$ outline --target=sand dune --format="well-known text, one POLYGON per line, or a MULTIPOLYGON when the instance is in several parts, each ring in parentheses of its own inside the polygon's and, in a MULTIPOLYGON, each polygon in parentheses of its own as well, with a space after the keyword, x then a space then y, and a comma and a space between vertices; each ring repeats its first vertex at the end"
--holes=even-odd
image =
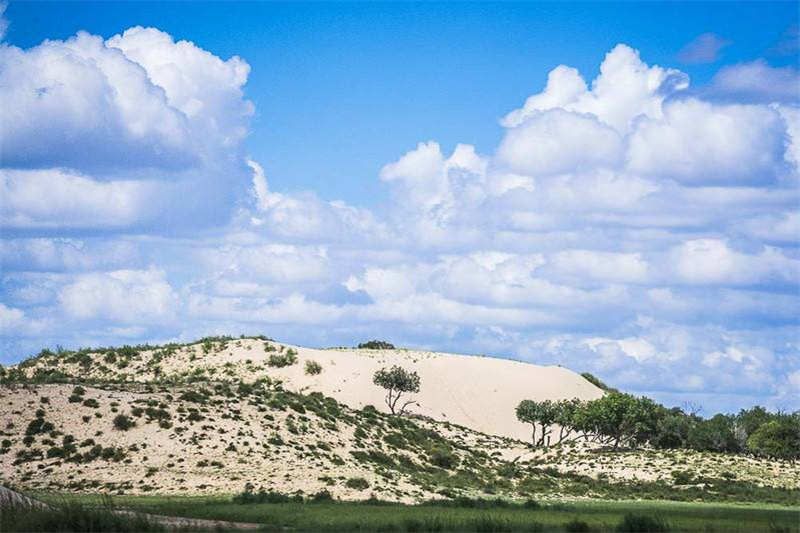
POLYGON ((282 380, 286 389, 299 392, 321 392, 357 410, 368 404, 388 413, 384 400, 385 392, 371 381, 376 370, 396 364, 421 376, 421 392, 412 397, 417 403, 409 407, 409 412, 460 425, 482 433, 528 441, 531 429, 516 420, 514 409, 521 400, 595 399, 602 395, 602 391, 575 372, 558 366, 543 366, 505 359, 408 350, 314 349, 251 338, 183 345, 171 350, 157 349, 143 351, 125 360, 125 364, 106 361, 103 353, 91 353, 92 364, 82 366, 77 362, 54 355, 26 366, 28 372, 55 367, 73 376, 149 381, 159 378, 196 375, 200 372, 207 377, 252 380, 265 376, 282 380), (298 354, 298 363, 278 369, 268 365, 269 356, 274 353, 267 348, 279 350, 295 349, 298 354), (306 375, 305 363, 310 360, 321 364, 324 370, 318 375, 306 375))
MULTIPOLYGON (((283 380, 286 388, 298 391, 318 391, 356 409, 370 404, 388 413, 384 400, 384 391, 372 383, 373 374, 380 368, 395 365, 417 372, 421 378, 421 392, 413 396, 417 404, 409 407, 409 412, 464 426, 483 433, 528 441, 530 428, 516 420, 514 409, 522 399, 553 400, 576 398, 587 400, 601 397, 602 391, 573 371, 557 366, 542 366, 506 359, 406 350, 322 350, 286 345, 298 351, 298 364, 282 368, 269 368, 269 375, 283 380), (323 372, 315 376, 306 375, 304 369, 306 360, 316 361, 323 366, 323 372)), ((249 359, 255 363, 265 361, 269 355, 262 350, 263 342, 244 339, 238 347, 233 342, 213 359, 216 365, 231 361, 243 362, 249 359)))

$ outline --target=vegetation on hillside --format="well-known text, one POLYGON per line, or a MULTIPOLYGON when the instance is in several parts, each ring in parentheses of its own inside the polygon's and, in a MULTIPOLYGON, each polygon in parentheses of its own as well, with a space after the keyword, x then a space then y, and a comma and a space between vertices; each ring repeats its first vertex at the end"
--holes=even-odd
POLYGON ((744 453, 774 459, 800 459, 800 412, 788 413, 772 413, 759 406, 731 415, 718 414, 708 419, 704 419, 695 414, 688 414, 679 408, 669 409, 647 398, 612 391, 595 400, 588 401, 572 400, 538 402, 524 399, 516 408, 517 419, 532 426, 532 443, 537 446, 560 444, 566 440, 585 440, 611 446, 615 449, 622 447, 635 447, 647 444, 658 449, 675 449, 680 448, 711 452, 744 453), (560 427, 557 440, 551 433, 554 426, 560 427))
MULTIPOLYGON (((135 494, 196 489, 203 492, 238 491, 251 482, 253 495, 279 488, 292 495, 294 476, 306 476, 304 498, 367 498, 372 494, 391 500, 414 501, 435 497, 456 500, 469 496, 519 498, 572 497, 666 499, 683 501, 758 502, 792 505, 799 500, 797 463, 773 460, 795 450, 791 415, 769 413, 760 409, 705 419, 611 390, 595 402, 522 402, 519 418, 533 425, 535 450, 515 441, 412 415, 391 417, 370 406, 355 410, 319 393, 306 394, 285 390, 268 358, 273 355, 286 358, 290 366, 302 361, 308 374, 314 360, 299 359, 292 349, 265 338, 241 339, 215 337, 184 345, 47 352, 2 372, 5 399, 16 398, 16 407, 0 407, 6 425, 0 428, 0 464, 4 477, 27 488, 135 494), (168 444, 162 457, 149 445, 155 440, 168 444), (228 346, 238 348, 237 357, 220 356, 228 346), (752 455, 747 457, 726 453, 739 449, 752 455), (248 349, 261 357, 247 360, 248 349), (116 480, 102 478, 110 473, 119 474, 116 480)), ((414 373, 399 367, 381 369, 376 384, 386 386, 397 414, 422 384, 414 373)))

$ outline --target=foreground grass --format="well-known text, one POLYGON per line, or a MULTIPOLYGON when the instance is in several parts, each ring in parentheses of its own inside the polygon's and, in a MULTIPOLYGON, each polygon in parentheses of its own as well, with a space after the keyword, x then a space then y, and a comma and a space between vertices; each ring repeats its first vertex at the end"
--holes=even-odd
MULTIPOLYGON (((359 531, 389 532, 412 531, 476 531, 485 532, 550 531, 647 531, 653 529, 634 529, 639 526, 648 527, 647 519, 657 519, 671 531, 704 532, 800 532, 800 507, 637 501, 580 501, 519 505, 489 502, 481 504, 467 502, 466 507, 445 503, 408 506, 399 504, 346 502, 255 504, 235 504, 225 497, 184 497, 125 496, 113 498, 116 505, 154 514, 201 519, 259 523, 262 531, 309 531, 332 532, 359 531), (627 515, 629 529, 619 529, 627 515)), ((82 497, 81 501, 88 504, 92 498, 82 497)))

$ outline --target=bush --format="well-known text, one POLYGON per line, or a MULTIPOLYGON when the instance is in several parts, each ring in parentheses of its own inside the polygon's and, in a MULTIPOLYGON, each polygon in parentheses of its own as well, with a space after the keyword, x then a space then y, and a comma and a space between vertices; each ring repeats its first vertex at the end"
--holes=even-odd
POLYGON ((309 501, 312 503, 321 503, 333 501, 333 495, 327 490, 324 489, 312 495, 309 501))
POLYGON ((433 465, 443 469, 450 470, 458 466, 460 458, 448 450, 439 448, 436 448, 431 451, 428 458, 429 462, 433 465))
POLYGON ((573 519, 566 523, 564 527, 565 531, 569 533, 587 533, 591 531, 591 529, 588 523, 584 521, 577 518, 573 518, 573 519))
POLYGON ((126 431, 134 426, 135 426, 135 422, 130 417, 125 414, 118 414, 113 420, 114 428, 120 431, 126 431))
POLYGON ((361 343, 356 347, 359 349, 375 349, 392 350, 396 349, 394 345, 390 343, 385 341, 376 340, 372 340, 367 342, 361 343))
POLYGON ((628 513, 616 527, 616 531, 620 533, 667 533, 671 530, 667 521, 660 517, 655 517, 642 514, 628 513))
POLYGON ((310 375, 317 375, 321 374, 322 370, 322 365, 315 361, 309 360, 305 362, 305 374, 310 375))
POLYGON ((288 495, 276 491, 260 489, 257 493, 252 490, 252 486, 248 486, 245 491, 233 497, 232 502, 238 504, 253 504, 268 503, 272 504, 287 503, 303 503, 303 496, 298 494, 294 495, 288 495))
POLYGON ((268 366, 273 367, 279 368, 293 365, 297 363, 297 353, 294 349, 290 349, 283 353, 274 353, 270 354, 267 362, 268 366))
POLYGON ((348 479, 345 484, 346 487, 356 490, 367 490, 370 486, 369 482, 365 478, 361 477, 354 477, 348 479))
POLYGON ((612 392, 618 392, 617 389, 610 387, 598 378, 589 372, 585 372, 580 375, 585 379, 594 385, 602 390, 612 392))

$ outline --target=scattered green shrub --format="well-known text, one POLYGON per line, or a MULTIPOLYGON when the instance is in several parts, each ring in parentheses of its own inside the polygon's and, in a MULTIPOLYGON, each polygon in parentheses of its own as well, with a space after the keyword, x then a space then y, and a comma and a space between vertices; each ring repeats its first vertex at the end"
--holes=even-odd
POLYGON ((126 431, 131 428, 136 424, 128 415, 120 413, 113 420, 113 424, 114 428, 120 431, 126 431))
POLYGON ((354 477, 348 479, 345 483, 346 487, 356 490, 367 490, 370 486, 369 482, 363 477, 354 477))
POLYGON ((267 361, 268 366, 279 368, 290 366, 297 363, 297 352, 291 348, 283 353, 271 353, 267 361))
POLYGON ((323 369, 321 364, 317 362, 312 360, 308 360, 305 364, 305 374, 310 375, 320 375, 323 369))

